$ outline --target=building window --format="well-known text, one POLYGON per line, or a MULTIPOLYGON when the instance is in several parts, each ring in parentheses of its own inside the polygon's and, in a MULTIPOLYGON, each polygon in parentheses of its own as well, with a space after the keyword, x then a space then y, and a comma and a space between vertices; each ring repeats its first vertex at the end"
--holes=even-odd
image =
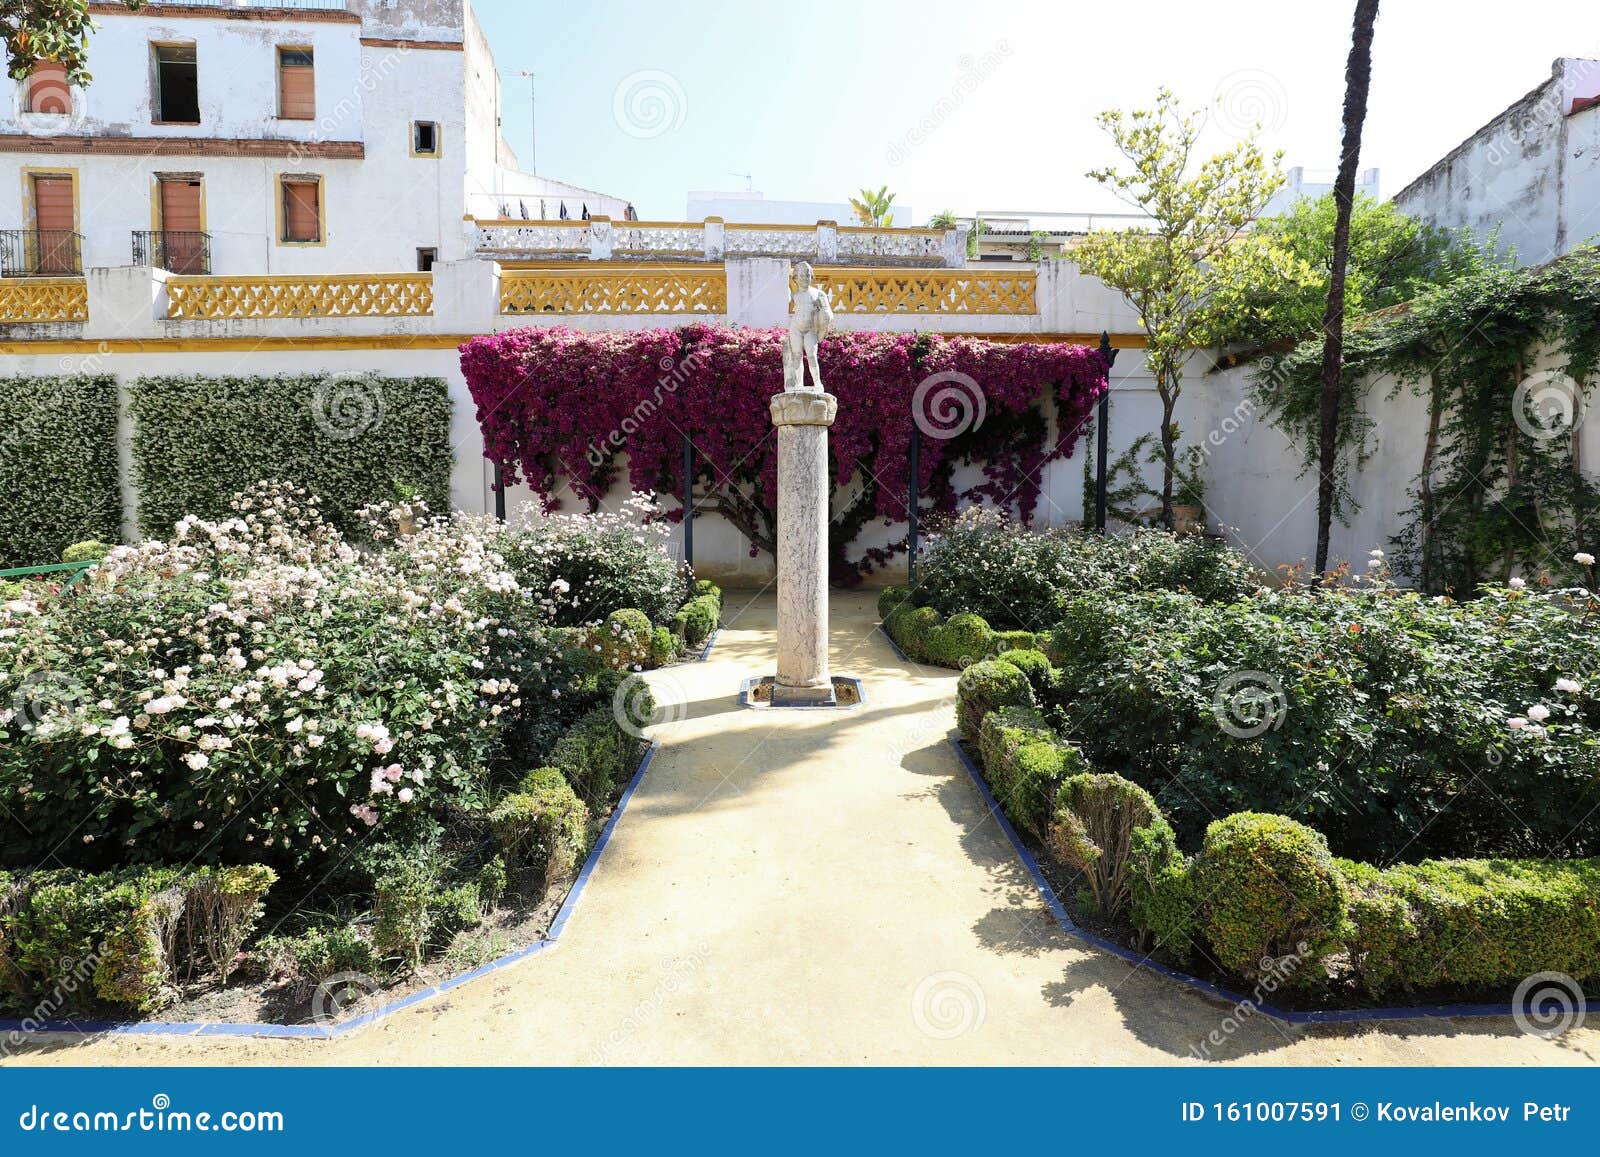
POLYGON ((25 240, 27 272, 47 274, 73 274, 81 271, 77 226, 76 183, 72 172, 39 172, 26 174, 32 201, 33 235, 25 240))
POLYGON ((280 180, 280 244, 321 244, 324 239, 321 190, 321 178, 313 176, 282 176, 280 180))
POLYGON ((26 111, 33 113, 50 114, 71 114, 72 102, 65 66, 53 61, 39 61, 34 66, 26 84, 26 111))
POLYGON ((433 247, 417 248, 417 269, 421 272, 431 272, 437 259, 437 249, 433 247))
POLYGON ((425 121, 415 121, 412 125, 412 155, 434 157, 440 154, 439 127, 436 122, 425 121))
POLYGON ((194 45, 155 45, 154 50, 155 86, 154 101, 155 123, 199 124, 200 119, 198 99, 196 51, 194 45))
POLYGON ((294 48, 280 47, 278 51, 279 117, 283 119, 312 120, 315 115, 313 51, 309 48, 294 48))

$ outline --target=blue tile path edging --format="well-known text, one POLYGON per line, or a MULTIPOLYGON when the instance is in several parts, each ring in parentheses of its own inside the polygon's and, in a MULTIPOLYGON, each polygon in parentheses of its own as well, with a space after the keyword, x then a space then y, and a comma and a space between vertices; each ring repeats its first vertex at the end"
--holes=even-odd
MULTIPOLYGON (((1069 935, 1119 957, 1136 966, 1161 975, 1235 1006, 1246 1006, 1286 1023, 1300 1025, 1451 1018, 1511 1017, 1519 1010, 1511 1004, 1467 1004, 1300 1011, 1281 1009, 1252 997, 1247 997, 1152 960, 1150 956, 1077 927, 1038 864, 1002 811, 977 767, 957 738, 951 737, 948 741, 984 800, 985 806, 1004 832, 1061 929, 1069 935)), ((1586 1013, 1600 1013, 1600 1000, 1586 1000, 1582 1006, 1586 1013)))
POLYGON ((555 947, 573 915, 619 821, 662 744, 654 739, 612 812, 543 939, 469 971, 403 997, 345 1021, 330 1025, 253 1023, 0 1020, 0 1037, 12 1039, 37 1035, 151 1035, 211 1037, 223 1036, 286 1039, 332 1039, 555 947))

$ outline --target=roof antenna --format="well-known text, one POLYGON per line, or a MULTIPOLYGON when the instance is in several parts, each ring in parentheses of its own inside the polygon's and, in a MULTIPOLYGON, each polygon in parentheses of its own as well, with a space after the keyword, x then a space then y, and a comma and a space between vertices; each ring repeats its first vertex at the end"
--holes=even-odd
POLYGON ((746 182, 746 192, 754 193, 753 178, 753 174, 745 172, 730 171, 730 175, 744 178, 746 182))

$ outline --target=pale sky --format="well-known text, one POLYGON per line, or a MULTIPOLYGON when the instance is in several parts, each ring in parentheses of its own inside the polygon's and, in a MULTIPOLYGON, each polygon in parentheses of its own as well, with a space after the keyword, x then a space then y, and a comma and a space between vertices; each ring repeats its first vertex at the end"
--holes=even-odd
MULTIPOLYGON (((1162 83, 1193 107, 1212 107, 1215 145, 1227 145, 1226 129, 1261 119, 1265 145, 1285 150, 1283 165, 1331 171, 1336 164, 1352 0, 1165 0, 1037 3, 677 0, 672 4, 624 0, 529 5, 527 0, 474 0, 504 78, 504 132, 526 165, 529 148, 528 82, 517 71, 538 73, 538 172, 632 199, 645 219, 682 219, 689 189, 744 189, 743 172, 771 199, 840 201, 864 185, 887 185, 922 219, 940 209, 1103 211, 1119 207, 1083 175, 1111 157, 1093 114, 1104 108, 1146 106, 1162 83)), ((1383 0, 1375 40, 1372 90, 1361 165, 1380 168, 1382 193, 1390 196, 1511 102, 1547 79, 1556 56, 1600 57, 1600 8, 1591 0, 1383 0)))

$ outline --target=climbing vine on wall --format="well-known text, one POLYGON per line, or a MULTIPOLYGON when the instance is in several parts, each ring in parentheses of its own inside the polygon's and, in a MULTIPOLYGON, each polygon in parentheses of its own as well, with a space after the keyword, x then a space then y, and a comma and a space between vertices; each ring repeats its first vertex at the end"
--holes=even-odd
MULTIPOLYGON (((562 327, 515 330, 473 339, 462 347, 462 368, 478 408, 487 456, 502 466, 505 485, 524 478, 549 510, 569 496, 592 507, 622 476, 624 451, 630 488, 678 495, 682 489, 683 434, 693 438, 696 512, 720 514, 744 534, 753 554, 774 549, 777 462, 768 401, 782 384, 781 330, 696 326, 603 334, 562 327)), ((1096 349, 1064 344, 1008 344, 924 334, 844 333, 825 338, 820 353, 823 379, 840 404, 830 435, 834 491, 830 543, 833 577, 853 583, 905 550, 904 538, 882 547, 855 549, 855 539, 876 519, 891 527, 907 517, 909 456, 914 410, 919 412, 921 512, 952 513, 960 503, 981 501, 1013 507, 1022 521, 1032 520, 1046 463, 1069 456, 1105 384, 1106 364, 1096 349), (962 462, 982 467, 982 480, 959 489, 952 480, 962 462)))
MULTIPOLYGON (((1582 455, 1583 424, 1600 364, 1600 248, 1588 246, 1540 268, 1491 267, 1425 293, 1404 306, 1360 319, 1347 336, 1343 381, 1342 460, 1338 512, 1346 520, 1356 509, 1350 482, 1365 460, 1374 421, 1365 410, 1377 382, 1388 379, 1390 400, 1406 389, 1418 393, 1427 403, 1427 421, 1406 524, 1395 538, 1398 568, 1425 590, 1470 593, 1479 583, 1504 580, 1516 572, 1561 581, 1590 579, 1590 570, 1572 561, 1578 553, 1593 553, 1600 538, 1600 481, 1582 455)), ((1255 398, 1295 439, 1310 469, 1316 445, 1321 342, 1316 340, 1258 364, 1252 387, 1255 398)))
POLYGON ((178 376, 141 378, 130 387, 130 408, 134 421, 133 458, 139 489, 139 523, 144 534, 163 538, 179 518, 191 514, 207 518, 225 517, 232 496, 259 481, 289 481, 319 495, 324 516, 342 529, 353 527, 357 510, 370 503, 415 495, 437 510, 448 509, 451 467, 450 402, 447 384, 440 378, 405 378, 356 373, 265 376, 178 376))
POLYGON ((57 563, 65 546, 88 539, 117 542, 121 531, 122 507, 118 476, 116 380, 106 375, 0 378, 0 569, 57 563))

